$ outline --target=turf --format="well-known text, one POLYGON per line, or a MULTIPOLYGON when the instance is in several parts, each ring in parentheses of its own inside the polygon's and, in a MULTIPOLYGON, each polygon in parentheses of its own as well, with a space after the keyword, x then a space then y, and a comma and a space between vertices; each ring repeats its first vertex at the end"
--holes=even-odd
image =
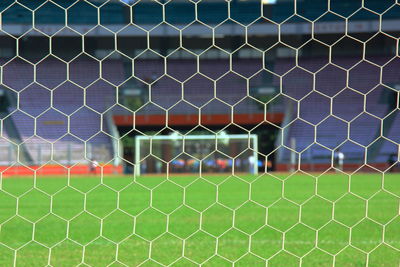
POLYGON ((230 177, 221 175, 206 176, 202 178, 181 176, 173 177, 144 177, 134 178, 126 176, 101 177, 22 177, 4 178, 1 183, 0 200, 0 266, 45 266, 49 264, 53 266, 135 266, 141 264, 148 266, 170 265, 177 266, 233 266, 277 266, 348 266, 398 266, 400 262, 400 222, 399 211, 400 189, 400 174, 357 174, 351 176, 332 174, 315 177, 302 174, 289 175, 276 173, 275 175, 230 177))

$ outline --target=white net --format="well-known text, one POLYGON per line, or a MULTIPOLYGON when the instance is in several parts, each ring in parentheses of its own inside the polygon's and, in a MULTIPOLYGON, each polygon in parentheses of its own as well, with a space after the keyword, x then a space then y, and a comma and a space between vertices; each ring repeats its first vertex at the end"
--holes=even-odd
POLYGON ((0 130, 0 266, 345 266, 400 266, 400 177, 399 172, 400 130, 400 62, 399 58, 400 4, 394 0, 263 0, 231 1, 191 0, 74 1, 60 0, 5 0, 0 2, 0 130))

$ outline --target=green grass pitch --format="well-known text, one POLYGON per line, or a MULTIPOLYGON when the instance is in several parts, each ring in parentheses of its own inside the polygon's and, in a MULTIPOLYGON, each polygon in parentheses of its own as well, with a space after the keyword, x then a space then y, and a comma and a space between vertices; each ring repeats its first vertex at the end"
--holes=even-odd
POLYGON ((279 174, 274 175, 229 177, 220 175, 206 176, 202 178, 184 176, 131 178, 127 176, 99 177, 21 177, 5 178, 1 180, 0 199, 0 266, 114 266, 199 266, 280 266, 284 267, 299 266, 400 266, 400 219, 399 212, 400 190, 400 174, 357 174, 350 176, 331 173, 316 177, 300 174, 291 175, 279 174))

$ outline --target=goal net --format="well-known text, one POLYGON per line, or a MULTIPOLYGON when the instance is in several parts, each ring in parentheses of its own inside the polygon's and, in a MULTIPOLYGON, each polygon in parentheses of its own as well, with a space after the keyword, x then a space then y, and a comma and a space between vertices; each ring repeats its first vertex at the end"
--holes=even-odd
POLYGON ((0 266, 178 266, 359 267, 400 266, 400 0, 34 0, 1 0, 0 5, 0 266))

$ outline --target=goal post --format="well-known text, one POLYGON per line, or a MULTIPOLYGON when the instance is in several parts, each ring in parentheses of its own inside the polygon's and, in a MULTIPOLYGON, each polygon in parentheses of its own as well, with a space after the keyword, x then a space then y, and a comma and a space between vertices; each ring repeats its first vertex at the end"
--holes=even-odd
POLYGON ((258 136, 255 134, 229 134, 207 135, 183 135, 174 134, 170 135, 150 136, 135 136, 135 175, 141 175, 155 173, 161 173, 163 166, 168 165, 168 172, 172 173, 179 172, 188 172, 219 173, 228 172, 234 168, 234 172, 248 173, 256 175, 258 171, 259 162, 258 157, 258 136))

